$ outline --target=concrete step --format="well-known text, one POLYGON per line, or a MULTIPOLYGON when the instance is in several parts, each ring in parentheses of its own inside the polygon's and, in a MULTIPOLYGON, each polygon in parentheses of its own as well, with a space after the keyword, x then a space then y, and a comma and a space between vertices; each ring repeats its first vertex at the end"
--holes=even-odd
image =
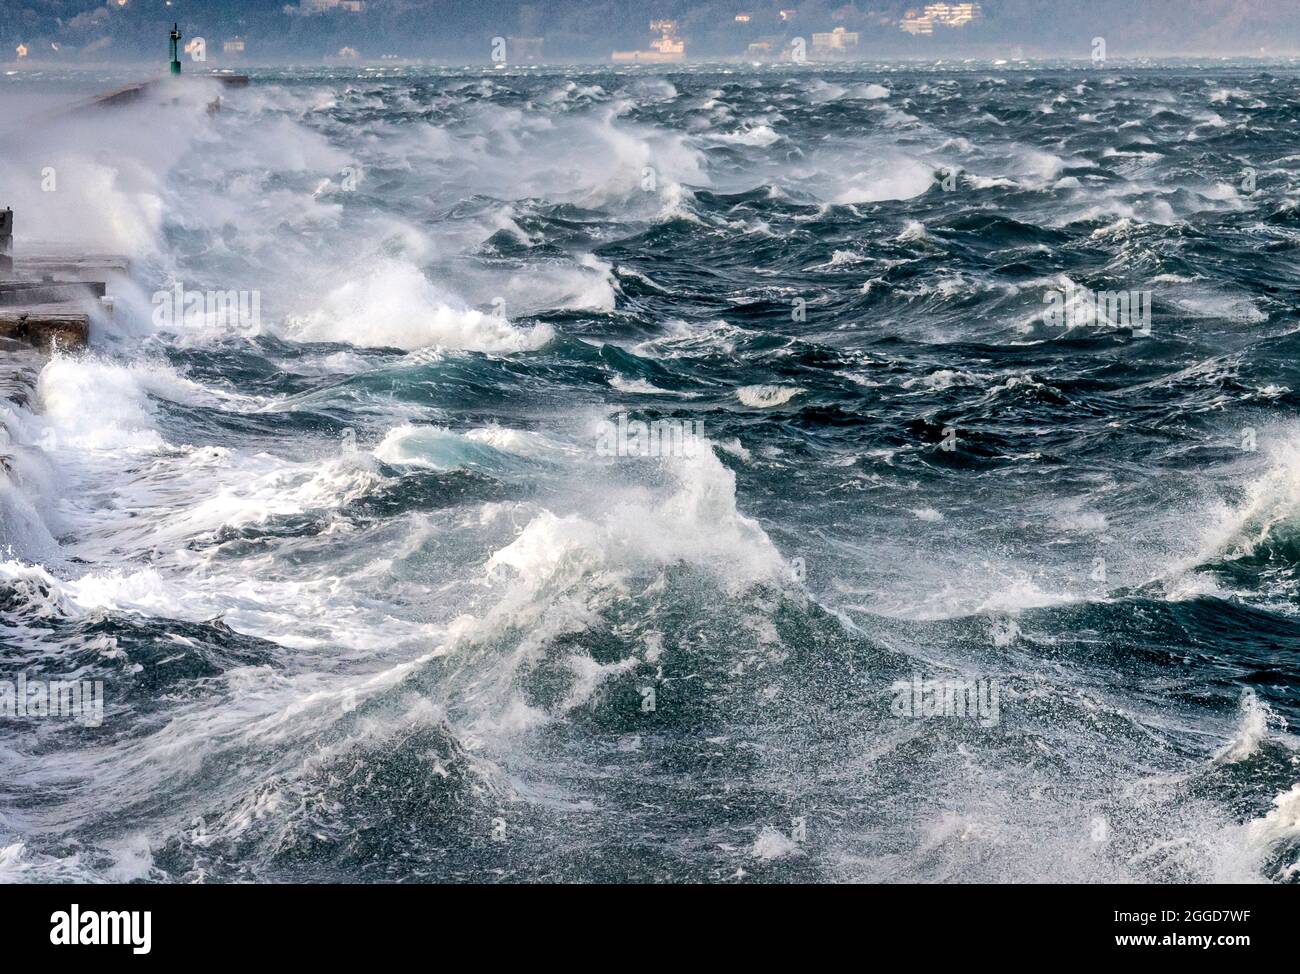
POLYGON ((103 274, 127 274, 130 269, 130 260, 122 255, 101 254, 63 253, 50 246, 42 245, 37 255, 13 255, 13 271, 0 280, 9 279, 17 281, 42 281, 52 278, 63 281, 103 280, 103 274))
POLYGON ((48 351, 55 349, 64 350, 82 348, 88 344, 91 318, 90 311, 75 303, 58 303, 54 304, 39 304, 11 307, 0 307, 0 338, 22 343, 48 351))
POLYGON ((0 285, 0 309, 37 305, 42 305, 101 298, 106 295, 106 286, 103 282, 83 281, 2 281, 0 285))

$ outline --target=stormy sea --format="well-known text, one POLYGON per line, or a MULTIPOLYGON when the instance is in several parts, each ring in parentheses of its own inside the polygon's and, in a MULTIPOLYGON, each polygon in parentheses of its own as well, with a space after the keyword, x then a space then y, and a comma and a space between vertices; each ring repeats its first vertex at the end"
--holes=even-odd
POLYGON ((12 882, 1298 882, 1300 874, 1300 147, 1300 63, 1228 62, 1014 62, 548 69, 260 68, 241 89, 192 78, 115 108, 68 116, 59 107, 134 77, 30 70, 0 76, 0 205, 14 208, 14 256, 60 248, 125 258, 84 348, 0 353, 0 880, 12 882))

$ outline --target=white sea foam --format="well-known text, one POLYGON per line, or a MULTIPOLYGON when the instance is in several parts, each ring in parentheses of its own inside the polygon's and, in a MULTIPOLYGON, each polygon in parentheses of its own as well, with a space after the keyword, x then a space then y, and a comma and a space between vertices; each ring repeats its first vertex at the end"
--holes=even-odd
POLYGON ((773 408, 784 404, 805 391, 800 387, 772 385, 771 384, 746 386, 737 390, 737 397, 743 404, 756 408, 773 408))
POLYGON ((1261 464, 1254 464, 1256 473, 1245 485, 1242 500, 1235 504, 1220 504, 1207 514, 1208 525, 1201 536, 1198 551, 1182 565, 1185 569, 1222 557, 1237 558, 1250 553, 1281 529, 1295 527, 1300 520, 1300 449, 1287 426, 1266 428, 1259 437, 1261 464))
POLYGON ((1270 719, 1276 719, 1270 708, 1260 700, 1253 690, 1248 689, 1242 693, 1240 708, 1241 716, 1233 737, 1217 754, 1215 760, 1221 763, 1236 763, 1246 759, 1255 753, 1260 745, 1268 736, 1270 719))
POLYGON ((359 346, 385 346, 413 349, 431 346, 455 350, 510 353, 540 348, 553 338, 553 330, 545 323, 522 329, 513 325, 502 315, 467 307, 454 296, 439 289, 413 266, 386 262, 360 281, 344 283, 327 295, 318 311, 289 319, 286 331, 300 340, 341 342, 359 346))
POLYGON ((759 832, 750 851, 753 857, 764 861, 784 858, 800 852, 798 843, 781 831, 771 826, 764 826, 759 832))
POLYGON ((851 171, 830 190, 829 200, 836 203, 864 203, 888 200, 911 199, 924 193, 934 185, 934 171, 923 163, 903 157, 881 159, 869 164, 867 168, 851 171))
POLYGON ((506 471, 519 468, 518 458, 556 458, 576 452, 574 448, 537 433, 496 426, 477 428, 459 434, 444 427, 404 424, 389 431, 374 450, 374 458, 393 465, 423 467, 442 470, 479 468, 486 470, 506 471))
POLYGON ((507 546, 494 553, 488 563, 489 570, 511 569, 533 592, 597 571, 625 572, 669 565, 681 560, 715 575, 732 591, 781 575, 785 563, 758 523, 740 513, 736 507, 735 476, 708 448, 685 458, 664 458, 665 469, 674 478, 675 490, 659 500, 620 501, 598 518, 542 512, 507 546))
POLYGON ((683 394, 670 390, 662 389, 643 379, 627 379, 618 375, 610 377, 609 383, 611 387, 621 392, 646 395, 663 395, 678 396, 683 394))

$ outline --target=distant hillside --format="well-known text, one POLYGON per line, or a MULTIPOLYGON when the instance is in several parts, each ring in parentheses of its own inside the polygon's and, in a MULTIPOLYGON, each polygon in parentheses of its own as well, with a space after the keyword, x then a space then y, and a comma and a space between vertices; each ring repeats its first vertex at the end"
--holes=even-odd
POLYGON ((363 10, 352 13, 336 0, 297 0, 290 4, 260 0, 188 0, 169 9, 159 0, 4 0, 0 5, 0 60, 12 60, 17 44, 25 45, 32 60, 156 60, 166 56, 166 28, 174 15, 188 37, 205 36, 210 54, 219 59, 221 43, 238 35, 245 40, 247 60, 318 59, 349 46, 365 57, 390 55, 488 61, 493 36, 545 35, 548 59, 603 60, 614 47, 644 47, 649 40, 648 21, 653 16, 677 19, 691 57, 740 55, 756 39, 802 36, 840 26, 859 34, 858 56, 989 56, 1000 54, 1088 56, 1092 36, 1105 36, 1111 56, 1178 53, 1277 54, 1300 52, 1300 3, 1295 0, 982 0, 982 19, 958 28, 939 27, 929 36, 914 37, 899 30, 899 20, 925 3, 896 0, 750 2, 746 0, 598 0, 483 0, 468 4, 434 0, 360 0, 363 10), (783 20, 777 13, 783 7, 798 12, 783 20), (738 24, 736 13, 749 14, 749 20, 738 24))

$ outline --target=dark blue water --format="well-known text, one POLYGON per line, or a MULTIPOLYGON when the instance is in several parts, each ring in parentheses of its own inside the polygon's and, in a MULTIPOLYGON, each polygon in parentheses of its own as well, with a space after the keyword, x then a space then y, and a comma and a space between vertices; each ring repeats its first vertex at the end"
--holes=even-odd
POLYGON ((643 72, 261 72, 208 116, 205 93, 105 120, 58 123, 44 143, 0 147, 0 178, 20 214, 41 207, 45 236, 133 258, 91 351, 45 364, 29 405, 8 404, 0 610, 0 678, 75 676, 104 682, 103 723, 0 716, 0 868, 7 879, 538 881, 1295 881, 1300 860, 1300 763, 1288 722, 1300 717, 1300 452, 1297 279, 1300 250, 1300 79, 1291 65, 786 69, 643 72), (215 314, 159 325, 154 294, 175 287, 257 293, 257 322, 215 314), (972 703, 969 713, 935 700, 939 681, 972 703), (37 175, 48 156, 61 188, 42 196, 37 175))

